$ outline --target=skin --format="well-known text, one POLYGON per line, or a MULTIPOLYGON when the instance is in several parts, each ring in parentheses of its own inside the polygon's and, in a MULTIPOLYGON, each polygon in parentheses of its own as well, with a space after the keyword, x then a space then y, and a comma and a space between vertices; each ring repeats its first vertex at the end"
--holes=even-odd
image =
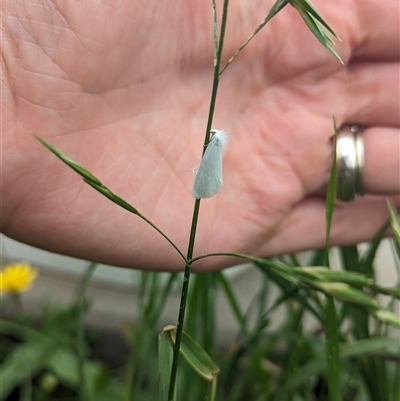
MULTIPOLYGON (((86 259, 133 268, 174 271, 183 269, 184 263, 166 241, 141 220, 112 203, 88 186, 72 171, 33 138, 29 132, 35 132, 84 166, 115 192, 127 200, 165 232, 186 253, 194 204, 191 191, 194 176, 191 169, 198 165, 202 152, 212 85, 213 48, 211 3, 193 0, 173 2, 114 0, 90 0, 73 2, 36 0, 24 1, 2 0, 2 134, 1 231, 9 237, 48 250, 86 259)), ((230 142, 224 153, 224 186, 216 196, 201 202, 195 254, 231 251, 263 256, 319 247, 324 244, 325 232, 324 196, 332 160, 333 113, 339 125, 357 123, 364 126, 366 161, 363 180, 368 194, 349 203, 338 205, 334 214, 331 238, 334 244, 352 244, 371 238, 388 216, 385 195, 399 204, 399 6, 396 0, 384 2, 353 0, 323 1, 314 0, 314 4, 343 40, 335 46, 344 61, 344 67, 316 41, 295 10, 289 5, 265 27, 222 75, 213 126, 229 132, 230 142)), ((273 2, 231 1, 223 57, 225 62, 263 19, 273 2)), ((193 267, 202 271, 222 268, 238 262, 231 258, 220 257, 202 260, 193 267)))

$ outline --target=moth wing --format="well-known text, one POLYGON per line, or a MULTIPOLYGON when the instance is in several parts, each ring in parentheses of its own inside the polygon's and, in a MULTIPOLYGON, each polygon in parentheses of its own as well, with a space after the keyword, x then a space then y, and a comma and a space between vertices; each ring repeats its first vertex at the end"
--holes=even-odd
POLYGON ((208 198, 214 196, 223 185, 222 162, 222 152, 223 144, 218 137, 214 137, 209 143, 199 166, 194 182, 192 193, 195 199, 208 198))

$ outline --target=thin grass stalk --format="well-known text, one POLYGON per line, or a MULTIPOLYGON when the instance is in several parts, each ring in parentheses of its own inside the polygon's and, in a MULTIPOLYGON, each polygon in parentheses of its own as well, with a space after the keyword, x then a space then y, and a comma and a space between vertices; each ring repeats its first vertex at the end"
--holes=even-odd
POLYGON ((146 324, 140 325, 140 330, 135 331, 133 325, 130 329, 130 346, 129 348, 130 352, 127 364, 126 385, 124 397, 124 401, 130 401, 134 399, 134 383, 141 383, 141 378, 145 373, 145 369, 141 369, 139 372, 138 377, 135 378, 135 373, 137 362, 141 358, 138 345, 136 344, 141 344, 142 348, 146 349, 149 347, 145 343, 147 336, 143 335, 145 328, 147 324, 146 313, 148 310, 149 300, 146 304, 147 294, 151 285, 151 280, 154 276, 155 273, 141 271, 140 274, 140 282, 137 294, 137 299, 139 314, 137 320, 146 324))
POLYGON ((395 401, 400 401, 400 382, 398 379, 399 376, 400 378, 400 363, 397 363, 395 368, 394 370, 394 374, 392 378, 393 383, 392 388, 392 396, 393 394, 392 400, 395 401))
MULTIPOLYGON (((289 290, 290 285, 287 281, 287 279, 276 273, 272 270, 268 271, 266 266, 270 267, 277 266, 274 262, 269 260, 251 256, 246 254, 225 252, 220 252, 218 253, 212 253, 204 255, 201 255, 193 259, 192 262, 194 262, 205 258, 219 256, 233 256, 231 257, 246 259, 255 263, 257 266, 264 274, 273 275, 282 280, 282 282, 287 283, 286 290, 289 290)), ((296 297, 296 293, 299 292, 299 288, 297 286, 293 288, 291 286, 289 295, 294 296, 295 299, 307 307, 322 324, 325 320, 307 300, 308 299, 304 298, 306 302, 303 301, 303 297, 297 296, 296 297)), ((316 293, 313 291, 313 299, 316 304, 324 311, 324 306, 319 299, 316 293)), ((284 295, 285 299, 288 295, 284 295)), ((324 255, 326 253, 324 250, 324 255)), ((307 289, 310 291, 312 289, 307 289)))
POLYGON ((174 242, 159 228, 151 221, 144 216, 144 215, 137 211, 137 216, 141 218, 143 220, 158 232, 161 236, 165 238, 169 243, 178 253, 182 258, 185 262, 186 260, 183 254, 174 242))
POLYGON ((306 265, 311 266, 321 266, 324 264, 325 256, 325 248, 321 248, 314 251, 309 259, 306 264, 306 265))
MULTIPOLYGON (((188 300, 187 304, 188 312, 187 318, 185 322, 185 330, 193 335, 193 338, 197 341, 199 340, 198 331, 198 317, 201 313, 200 296, 199 294, 201 290, 200 286, 198 282, 198 274, 193 276, 189 289, 188 300)), ((184 369, 181 373, 180 377, 181 385, 179 389, 179 393, 186 395, 187 401, 193 401, 194 399, 193 392, 194 394, 195 388, 193 382, 193 372, 188 369, 184 369)), ((197 386, 195 390, 198 390, 198 382, 196 379, 195 385, 197 386)))
MULTIPOLYGON (((393 239, 392 241, 393 245, 393 247, 394 251, 397 256, 398 260, 400 260, 400 245, 397 241, 393 239)), ((398 265, 396 265, 397 271, 397 273, 399 269, 398 265)))
MULTIPOLYGON (((283 388, 284 384, 299 367, 301 360, 301 356, 304 351, 304 346, 302 334, 302 319, 304 315, 304 306, 300 305, 299 309, 293 309, 290 314, 289 322, 290 324, 285 327, 285 331, 289 331, 296 335, 296 339, 293 343, 289 342, 286 345, 287 351, 284 355, 284 361, 282 364, 282 372, 278 380, 277 388, 283 388)), ((292 401, 294 390, 290 390, 286 395, 288 401, 292 401)))
POLYGON ((188 306, 189 314, 186 322, 185 327, 192 335, 196 341, 200 341, 198 333, 198 329, 199 317, 202 313, 201 306, 201 299, 200 292, 201 294, 200 275, 194 275, 191 282, 190 289, 190 294, 188 300, 188 306))
MULTIPOLYGON (((127 364, 126 385, 124 397, 124 401, 130 401, 133 399, 134 377, 136 361, 138 360, 138 356, 137 347, 135 347, 136 340, 134 331, 132 326, 130 329, 130 339, 129 356, 127 364)), ((144 314, 145 306, 146 288, 150 278, 150 273, 141 271, 140 274, 140 281, 137 293, 137 299, 139 314, 138 319, 142 320, 144 314)))
POLYGON ((382 226, 372 241, 369 242, 367 251, 364 254, 360 261, 360 265, 364 274, 370 274, 374 271, 368 271, 368 267, 372 266, 379 246, 381 242, 385 237, 386 233, 390 226, 390 219, 388 219, 382 226))
MULTIPOLYGON (((203 349, 207 349, 207 353, 211 356, 214 352, 214 339, 216 338, 215 317, 215 287, 216 285, 214 277, 215 273, 211 274, 197 274, 192 277, 189 292, 187 304, 188 311, 185 323, 185 331, 190 332, 193 338, 201 345, 203 349)), ((183 369, 179 378, 182 384, 179 387, 179 393, 186 401, 193 401, 198 400, 198 394, 210 393, 210 383, 207 384, 201 379, 190 369, 183 369)))
MULTIPOLYGON (((185 266, 184 277, 182 288, 180 307, 179 311, 175 344, 171 372, 171 376, 168 397, 168 401, 172 401, 174 395, 178 360, 181 341, 185 315, 187 296, 189 285, 193 253, 200 206, 200 200, 196 198, 193 214, 187 256, 187 262, 185 266)), ((223 11, 220 35, 218 45, 217 57, 214 61, 214 75, 212 91, 207 126, 204 145, 208 144, 210 137, 210 132, 212 124, 216 101, 219 83, 219 72, 226 26, 229 0, 224 0, 223 11)), ((215 28, 216 22, 216 13, 214 13, 214 32, 216 32, 215 28)), ((215 4, 215 0, 213 0, 214 10, 216 9, 215 4)), ((207 147, 203 147, 203 155, 206 148, 207 147)))
MULTIPOLYGON (((189 284, 191 268, 191 264, 186 264, 185 269, 183 283, 182 288, 180 305, 178 319, 176 338, 175 342, 173 359, 171 371, 170 383, 168 395, 168 401, 173 401, 177 371, 177 367, 182 334, 184 321, 189 284)), ((196 200, 196 204, 198 203, 196 200)))
POLYGON ((152 272, 151 274, 151 278, 149 294, 148 302, 146 307, 144 310, 144 318, 146 319, 147 325, 151 329, 153 328, 151 320, 149 318, 153 313, 153 312, 156 307, 160 284, 159 283, 159 277, 160 277, 158 273, 152 272))
MULTIPOLYGON (((157 384, 153 374, 149 374, 151 367, 149 361, 153 358, 149 356, 153 353, 154 346, 153 339, 150 333, 154 332, 154 327, 157 321, 152 318, 157 307, 157 301, 160 290, 160 277, 159 273, 152 272, 148 274, 148 290, 142 294, 143 300, 147 302, 143 305, 142 314, 140 318, 141 323, 136 342, 136 347, 140 344, 138 355, 138 358, 131 358, 131 366, 129 370, 131 375, 130 380, 132 384, 137 383, 137 388, 140 389, 145 380, 148 388, 154 388, 157 384), (135 365, 137 365, 137 360, 139 360, 141 364, 135 375, 135 365)), ((133 327, 132 332, 132 340, 131 347, 135 347, 135 332, 133 327)), ((133 394, 131 399, 135 399, 135 389, 133 389, 133 394)))
POLYGON ((85 370, 86 351, 85 342, 85 329, 84 325, 85 311, 85 307, 86 295, 88 284, 98 264, 93 262, 89 266, 86 271, 81 282, 79 290, 79 295, 78 302, 79 310, 77 334, 77 344, 78 362, 79 384, 79 397, 81 401, 92 401, 92 395, 89 390, 85 370))
POLYGON ((136 362, 139 358, 139 354, 137 351, 136 343, 140 343, 140 341, 136 339, 133 329, 131 327, 129 353, 129 357, 127 367, 126 380, 126 385, 124 397, 124 401, 132 401, 134 398, 134 382, 135 368, 136 362))
POLYGON ((203 312, 200 317, 203 330, 203 348, 206 349, 209 355, 213 356, 215 352, 216 324, 216 277, 215 273, 201 275, 203 276, 202 285, 202 306, 203 312))
MULTIPOLYGON (((359 366, 361 373, 364 378, 366 386, 369 390, 372 399, 388 399, 387 388, 386 363, 383 361, 368 357, 369 358, 362 358, 359 362, 359 366)), ((374 276, 374 270, 372 262, 370 263, 360 263, 357 247, 355 246, 341 247, 342 260, 346 270, 353 271, 359 271, 374 276)), ((353 334, 357 339, 370 338, 371 336, 368 315, 354 308, 351 308, 351 314, 353 321, 353 334)), ((378 323, 378 331, 381 324, 378 323)), ((380 335, 377 331, 376 335, 380 335)))
POLYGON ((267 16, 262 22, 250 36, 239 48, 234 54, 228 61, 225 66, 221 69, 220 74, 222 74, 226 69, 233 61, 239 54, 257 34, 269 21, 275 15, 288 4, 290 0, 278 0, 274 5, 269 12, 267 16))
POLYGON ((241 309, 239 303, 235 294, 230 284, 226 278, 223 272, 217 272, 217 277, 225 293, 226 297, 238 324, 239 324, 240 330, 242 334, 247 335, 248 333, 246 318, 241 309))
POLYGON ((160 274, 152 271, 148 290, 148 294, 146 300, 147 305, 144 309, 144 313, 141 318, 145 331, 140 332, 142 336, 139 344, 143 342, 143 347, 140 347, 140 360, 146 368, 144 369, 139 369, 137 382, 142 384, 145 380, 149 387, 153 386, 153 387, 157 386, 157 380, 152 384, 147 381, 154 379, 154 375, 150 374, 150 378, 146 376, 152 369, 149 360, 152 358, 148 356, 153 352, 154 346, 151 333, 154 332, 157 323, 164 309, 167 295, 171 290, 173 280, 170 279, 165 286, 160 282, 160 274), (162 295, 158 295, 162 292, 160 287, 164 287, 162 295), (163 302, 158 298, 163 298, 165 302, 163 302))
POLYGON ((149 318, 149 320, 153 326, 154 327, 159 320, 162 313, 166 304, 168 298, 172 289, 172 287, 176 280, 178 275, 177 273, 170 273, 170 275, 167 283, 164 287, 164 289, 158 303, 158 305, 155 309, 152 314, 149 318))
POLYGON ((210 391, 208 399, 211 401, 216 401, 217 385, 217 375, 214 380, 211 383, 210 387, 210 391))
POLYGON ((383 360, 376 359, 374 362, 377 370, 378 375, 377 378, 377 383, 379 387, 380 399, 385 399, 389 400, 390 393, 389 389, 388 372, 388 367, 386 362, 383 358, 383 360))
MULTIPOLYGON (((372 357, 365 357, 363 358, 359 358, 358 363, 358 367, 363 378, 370 395, 374 394, 376 398, 379 394, 378 383, 379 375, 372 357)), ((369 338, 370 334, 368 324, 368 316, 363 312, 351 306, 349 310, 352 321, 352 334, 357 339, 362 339, 369 338)), ((365 270, 366 266, 360 267, 358 251, 356 246, 343 246, 340 250, 344 268, 349 271, 360 271, 365 270)), ((366 269, 370 271, 370 267, 366 269)), ((361 289, 358 285, 357 287, 361 289)))
POLYGON ((145 300, 147 291, 147 287, 150 279, 150 272, 142 271, 140 273, 140 281, 139 288, 137 292, 137 299, 139 315, 138 317, 140 320, 143 318, 145 307, 145 300))
POLYGON ((328 377, 329 397, 330 401, 341 401, 342 399, 340 387, 340 367, 339 348, 338 323, 336 315, 336 310, 332 296, 327 296, 325 309, 327 318, 326 321, 326 346, 327 368, 328 377))
POLYGON ((268 288, 269 278, 265 275, 264 274, 262 278, 263 280, 259 293, 257 305, 258 305, 257 315, 255 327, 257 328, 262 327, 262 326, 264 319, 264 315, 267 308, 267 300, 268 288))
POLYGON ((299 261, 296 254, 292 253, 289 256, 291 261, 294 267, 295 266, 301 266, 300 262, 299 261))
MULTIPOLYGON (((325 314, 326 312, 326 348, 327 370, 329 394, 330 401, 342 401, 340 382, 340 367, 339 344, 338 321, 333 297, 326 295, 325 314)), ((336 152, 336 146, 338 131, 335 118, 333 117, 334 130, 333 155, 333 159, 326 197, 326 228, 325 259, 325 266, 330 267, 329 257, 330 247, 330 234, 336 194, 337 171, 336 152)))

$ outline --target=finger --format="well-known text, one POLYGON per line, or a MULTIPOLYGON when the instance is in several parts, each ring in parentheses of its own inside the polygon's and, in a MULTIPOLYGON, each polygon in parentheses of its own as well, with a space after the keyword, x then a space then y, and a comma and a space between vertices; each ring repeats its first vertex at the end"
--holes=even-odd
MULTIPOLYGON (((364 146, 364 165, 362 169, 362 183, 366 194, 381 195, 387 195, 400 194, 400 130, 395 128, 373 127, 366 127, 361 133, 364 146)), ((330 174, 330 168, 332 164, 333 152, 333 145, 329 145, 331 148, 331 155, 325 164, 325 167, 318 169, 321 173, 319 178, 314 176, 310 183, 320 182, 319 186, 314 187, 310 185, 307 192, 312 196, 325 197, 330 174)))
POLYGON ((348 55, 344 58, 353 61, 394 61, 400 59, 400 34, 399 29, 400 13, 398 0, 389 0, 382 2, 371 0, 338 0, 334 2, 328 2, 321 0, 315 0, 315 8, 325 17, 342 40, 342 43, 337 43, 336 49, 340 55, 348 55))
POLYGON ((362 173, 362 178, 366 193, 387 195, 400 193, 400 132, 398 129, 382 128, 377 128, 373 127, 367 129, 361 134, 364 140, 365 157, 365 161, 362 173))
POLYGON ((399 94, 400 80, 400 63, 355 63, 347 67, 345 73, 345 83, 344 88, 345 93, 339 99, 343 102, 344 112, 344 119, 343 123, 351 122, 363 125, 373 125, 399 127, 400 123, 400 98, 399 94))
MULTIPOLYGON (((379 61, 386 60, 399 60, 400 56, 400 33, 399 29, 400 13, 399 1, 395 0, 389 0, 384 2, 370 1, 352 1, 355 7, 354 10, 357 16, 358 23, 353 25, 354 35, 356 38, 353 49, 352 60, 375 60, 379 61)), ((349 6, 344 5, 342 11, 349 6)))
MULTIPOLYGON (((278 254, 318 248, 325 246, 326 215, 325 200, 318 198, 308 198, 297 205, 289 215, 271 240, 264 244, 259 251, 260 255, 278 254)), ((331 245, 349 245, 367 241, 373 238, 389 217, 386 199, 381 197, 370 197, 358 198, 351 202, 335 206, 330 235, 331 245)), ((392 197, 393 204, 399 205, 400 197, 392 197)))

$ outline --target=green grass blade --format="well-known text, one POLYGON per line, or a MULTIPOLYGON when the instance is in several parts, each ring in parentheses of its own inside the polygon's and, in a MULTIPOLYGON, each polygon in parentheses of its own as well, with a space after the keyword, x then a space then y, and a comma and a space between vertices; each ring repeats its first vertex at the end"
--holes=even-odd
MULTIPOLYGON (((336 312, 334 301, 331 295, 327 295, 325 308, 326 316, 326 325, 325 329, 326 339, 326 359, 328 370, 328 385, 330 396, 330 401, 342 401, 340 378, 339 339, 338 326, 339 324, 336 312)), ((336 140, 338 132, 335 119, 333 116, 334 132, 333 158, 330 176, 327 190, 326 203, 326 253, 325 262, 326 266, 330 267, 329 258, 330 235, 336 192, 337 171, 336 156, 336 140)))
POLYGON ((217 335, 216 316, 216 309, 217 279, 215 271, 207 274, 202 274, 204 277, 201 294, 202 312, 200 319, 200 323, 203 327, 202 331, 203 333, 202 346, 206 349, 209 354, 214 355, 216 350, 216 339, 217 335))
POLYGON ((164 233, 153 223, 143 215, 134 207, 125 200, 111 191, 111 190, 101 183, 101 181, 91 173, 75 161, 71 159, 52 145, 43 139, 34 134, 33 134, 35 138, 71 168, 77 172, 78 174, 82 176, 84 181, 110 200, 126 210, 138 216, 152 227, 168 241, 171 245, 179 254, 186 263, 186 258, 180 250, 171 240, 168 236, 164 233))
POLYGON ((168 297, 169 297, 173 288, 179 277, 178 273, 170 273, 169 278, 166 284, 164 285, 162 293, 159 300, 158 305, 153 312, 149 319, 150 324, 154 327, 159 321, 161 315, 166 305, 168 297))
POLYGON ((96 184, 101 186, 102 184, 100 180, 87 170, 75 161, 70 158, 62 152, 45 140, 37 135, 33 133, 32 135, 41 143, 55 155, 66 164, 80 175, 85 179, 96 184))
MULTIPOLYGON (((349 246, 344 246, 340 248, 340 253, 344 268, 349 272, 360 272, 360 265, 359 260, 360 260, 357 246, 356 245, 353 245, 349 246)), ((358 273, 356 274, 361 274, 365 277, 362 273, 358 273)))
POLYGON ((340 377, 339 339, 338 328, 338 320, 336 314, 336 310, 332 296, 327 296, 326 305, 327 324, 326 325, 326 357, 328 377, 328 384, 330 397, 330 401, 341 401, 342 399, 340 377))
POLYGON ((377 251, 381 242, 385 237, 385 235, 390 225, 390 221, 388 219, 382 226, 377 233, 373 239, 369 242, 367 251, 365 252, 360 261, 361 269, 362 272, 374 278, 374 270, 373 263, 376 256, 377 251))
POLYGON ((389 324, 398 328, 400 328, 400 316, 397 315, 391 311, 387 309, 381 309, 375 311, 374 316, 382 322, 385 323, 389 324))
POLYGON ((325 20, 318 12, 308 0, 293 0, 291 1, 292 5, 294 3, 301 4, 301 7, 317 21, 327 29, 332 35, 333 36, 339 40, 341 40, 340 39, 335 32, 325 20))
POLYGON ((110 200, 126 210, 136 215, 138 215, 139 214, 136 208, 135 208, 123 199, 117 195, 115 194, 108 188, 102 184, 98 184, 92 181, 85 178, 84 177, 84 182, 85 182, 91 186, 100 193, 106 197, 110 200))
POLYGON ((333 159, 332 163, 330 176, 327 189, 326 202, 326 240, 325 245, 326 249, 325 260, 325 265, 329 267, 329 257, 330 237, 331 227, 334 209, 336 194, 337 171, 336 152, 336 144, 338 132, 335 117, 333 117, 334 130, 333 151, 333 159))
POLYGON ((294 268, 292 270, 300 275, 316 281, 329 282, 340 282, 350 284, 354 286, 369 286, 373 285, 373 280, 368 278, 364 274, 356 272, 352 272, 333 270, 323 266, 314 266, 310 267, 304 266, 306 267, 294 268))
POLYGON ((218 280, 221 285, 232 311, 239 325, 241 332, 244 334, 248 333, 247 323, 245 316, 241 310, 240 305, 234 292, 230 284, 225 276, 223 271, 217 273, 218 280))
POLYGON ((343 60, 332 46, 333 42, 329 35, 323 30, 324 26, 334 37, 338 37, 334 32, 329 26, 316 11, 312 7, 310 9, 310 4, 307 5, 304 0, 291 0, 291 4, 295 7, 306 24, 310 30, 320 43, 336 57, 338 61, 343 64, 343 60), (314 10, 313 12, 309 10, 314 10))
MULTIPOLYGON (((389 360, 394 360, 400 362, 400 344, 397 338, 380 337, 378 338, 372 338, 354 341, 340 346, 340 354, 341 358, 357 358, 361 359, 374 357, 385 358, 389 360)), ((287 382, 283 390, 285 394, 299 386, 303 386, 310 378, 310 377, 322 374, 327 370, 326 360, 323 352, 319 352, 311 359, 302 366, 302 369, 293 374, 287 382)))
POLYGON ((277 0, 271 8, 268 14, 262 22, 248 38, 239 48, 228 61, 222 69, 221 68, 220 75, 221 75, 232 62, 239 54, 257 34, 270 20, 290 2, 290 0, 277 0))
POLYGON ((325 248, 321 248, 312 252, 311 256, 307 265, 312 266, 320 266, 324 265, 325 261, 326 254, 326 250, 325 248))
POLYGON ((348 284, 336 282, 332 283, 324 282, 326 283, 319 282, 315 282, 314 284, 316 288, 320 289, 328 295, 333 297, 341 301, 352 303, 361 306, 365 308, 371 308, 372 310, 379 309, 379 303, 366 293, 360 290, 353 288, 348 284))
POLYGON ((392 203, 388 200, 387 199, 387 203, 390 215, 392 229, 394 234, 394 236, 398 244, 399 246, 400 244, 400 224, 398 218, 399 220, 399 214, 398 212, 392 203))
POLYGON ((297 286, 283 278, 273 270, 267 268, 265 265, 256 263, 256 265, 264 275, 265 275, 279 287, 283 292, 281 296, 277 298, 273 305, 270 307, 269 311, 271 311, 285 301, 291 299, 295 300, 305 307, 310 313, 314 315, 316 319, 322 323, 324 322, 324 318, 322 317, 320 312, 310 303, 310 299, 314 300, 314 294, 310 288, 308 293, 303 295, 300 292, 301 287, 297 286))
MULTIPOLYGON (((218 366, 211 358, 208 354, 193 338, 183 331, 182 334, 182 340, 180 350, 180 352, 184 358, 195 372, 201 377, 208 382, 212 382, 217 375, 218 375, 220 371, 218 366)), ((176 327, 169 326, 168 331, 171 337, 173 343, 175 343, 176 337, 176 327)), ((164 328, 165 331, 168 328, 164 328)))
POLYGON ((86 270, 80 284, 78 300, 77 301, 79 313, 77 331, 77 342, 78 360, 79 382, 79 395, 81 401, 91 401, 93 398, 88 384, 88 380, 86 374, 86 355, 85 332, 86 294, 88 285, 93 274, 97 266, 97 263, 92 262, 86 270))
MULTIPOLYGON (((168 331, 169 327, 168 326, 159 334, 158 341, 158 364, 160 380, 159 385, 159 401, 167 401, 168 399, 169 383, 173 357, 173 345, 171 341, 170 335, 168 331)), ((171 401, 176 401, 176 390, 171 401)))

